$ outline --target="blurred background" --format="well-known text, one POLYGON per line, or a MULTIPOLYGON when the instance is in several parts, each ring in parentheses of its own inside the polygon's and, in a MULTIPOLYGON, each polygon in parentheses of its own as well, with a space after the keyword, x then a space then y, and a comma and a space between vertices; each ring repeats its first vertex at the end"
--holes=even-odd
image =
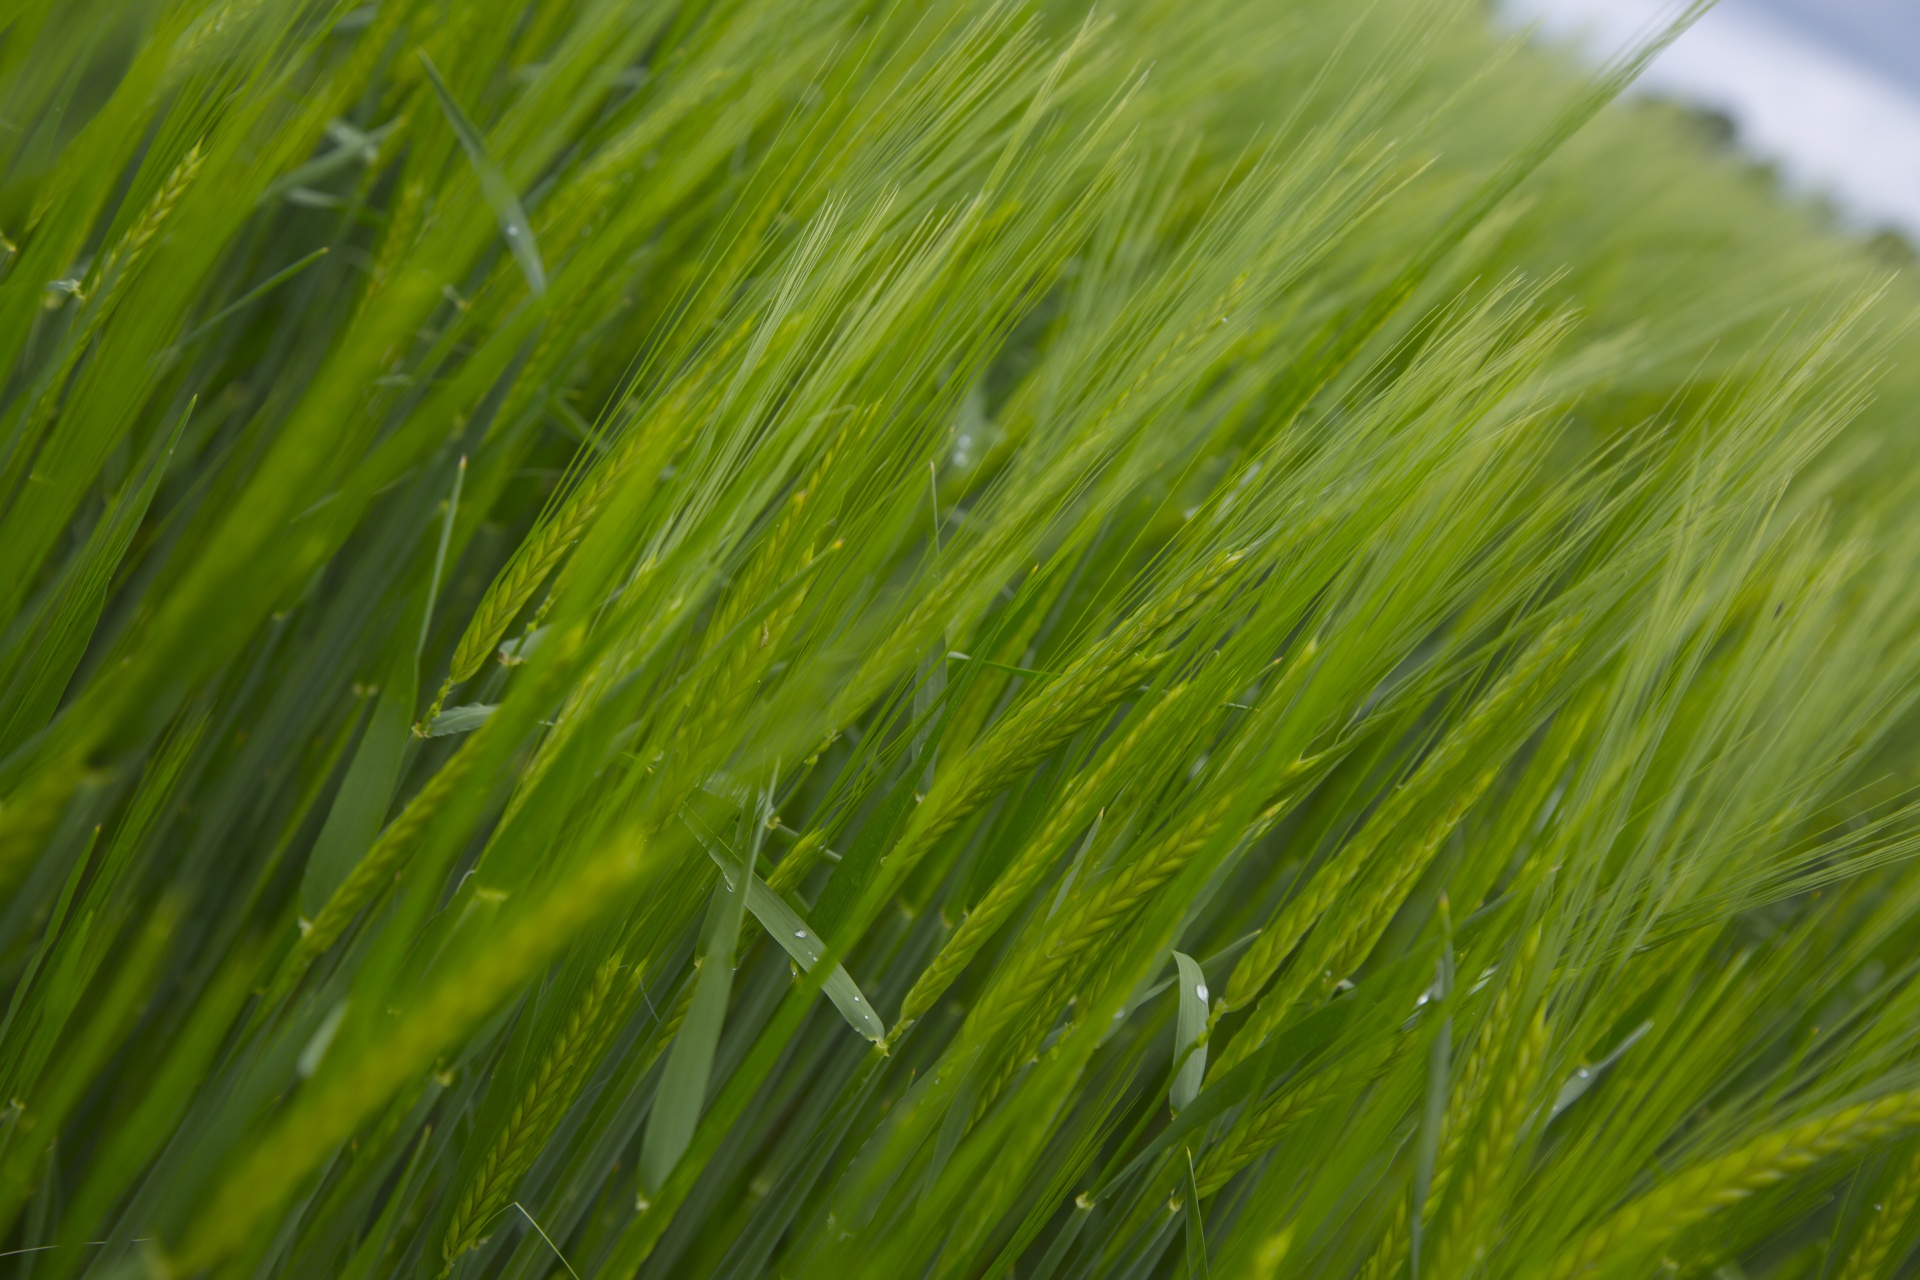
MULTIPOLYGON (((1789 186, 1829 202, 1842 219, 1867 231, 1893 230, 1920 244, 1920 0, 1723 0, 1653 65, 1638 91, 1679 99, 1727 118, 1741 147, 1778 170, 1789 186)), ((1509 22, 1535 26, 1542 38, 1571 46, 1591 60, 1601 60, 1670 19, 1682 6, 1661 0, 1503 0, 1509 22)))

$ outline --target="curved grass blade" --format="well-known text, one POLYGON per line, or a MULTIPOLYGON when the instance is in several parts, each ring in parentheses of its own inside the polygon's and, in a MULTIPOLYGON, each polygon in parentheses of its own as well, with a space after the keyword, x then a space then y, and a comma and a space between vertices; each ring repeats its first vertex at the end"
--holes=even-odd
POLYGON ((0 642, 0 758, 40 729, 54 713, 97 628, 112 584, 141 526, 198 401, 190 398, 172 427, 144 461, 138 478, 123 487, 39 607, 31 622, 0 642))
POLYGON ((467 458, 463 455, 459 459, 438 542, 421 624, 421 630, 414 652, 416 665, 425 648, 430 630, 467 471, 467 458))
MULTIPOLYGON (((746 907, 802 970, 810 973, 826 952, 826 946, 804 918, 795 911, 755 873, 748 878, 746 907)), ((822 986, 823 991, 855 1031, 875 1044, 883 1040, 886 1033, 884 1023, 844 967, 836 964, 822 986)), ((739 874, 739 864, 729 858, 715 838, 688 823, 724 876, 730 880, 739 874)))
POLYGON ((546 277, 532 228, 518 197, 503 171, 488 151, 480 133, 458 104, 429 56, 422 49, 418 55, 438 99, 473 167, 485 198, 494 211, 512 254, 536 297, 546 293, 546 277))
POLYGON ((184 348, 209 333, 224 321, 300 273, 331 251, 328 246, 322 246, 275 273, 178 340, 173 350, 184 348))
MULTIPOLYGON (((417 699, 419 659, 430 625, 465 476, 466 460, 461 458, 442 524, 422 615, 421 631, 413 646, 394 655, 374 711, 308 861, 301 888, 301 910, 305 919, 313 919, 371 846, 394 796, 414 731, 412 716, 417 699)), ((465 728, 474 728, 485 719, 483 715, 465 728)))
POLYGON ((410 651, 395 657, 383 682, 379 698, 307 862, 300 893, 302 918, 312 920, 371 845, 391 804, 412 734, 412 714, 417 692, 417 666, 410 651))
POLYGON ((1198 962, 1184 953, 1175 951, 1173 957, 1179 973, 1175 1049, 1176 1055, 1185 1054, 1169 1092, 1169 1106, 1176 1114, 1187 1106, 1197 1094, 1204 1078, 1207 1056, 1206 1034, 1208 1021, 1209 998, 1205 975, 1198 962))
POLYGON ((423 736, 430 738, 466 733, 478 728, 488 720, 497 709, 497 704, 468 704, 446 709, 428 722, 423 731, 423 736))
POLYGON ((380 144, 399 127, 400 121, 394 120, 369 131, 361 131, 341 119, 329 124, 327 133, 338 144, 326 153, 290 170, 265 188, 257 201, 264 205, 296 189, 320 182, 357 164, 373 164, 378 158, 380 144))
POLYGON ((736 889, 724 874, 717 879, 707 915, 693 998, 684 1022, 671 1047, 654 1102, 641 1152, 641 1182, 649 1191, 663 1187, 693 1137, 707 1093, 713 1059, 724 1020, 731 987, 732 966, 747 894, 736 889))
POLYGON ((1615 1063, 1654 1027, 1652 1021, 1645 1021, 1624 1037, 1619 1044, 1598 1062, 1578 1067, 1561 1086, 1549 1110, 1546 1123, 1551 1122, 1587 1092, 1603 1073, 1615 1063))
POLYGON ((1184 1194, 1186 1214, 1185 1246, 1188 1280, 1209 1280, 1210 1275, 1203 1219, 1195 1170, 1190 1147, 1184 1150, 1185 1164, 1184 1194))

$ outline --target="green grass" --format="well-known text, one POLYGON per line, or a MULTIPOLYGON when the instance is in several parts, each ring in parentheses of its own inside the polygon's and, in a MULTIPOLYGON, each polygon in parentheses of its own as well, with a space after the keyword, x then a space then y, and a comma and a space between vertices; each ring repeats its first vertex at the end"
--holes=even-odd
POLYGON ((969 0, 17 0, 0 29, 0 1262, 16 1277, 1020 1277, 1876 1277, 1897 1275, 1920 1230, 1920 705, 1917 297, 1890 250, 1842 237, 1671 107, 1614 100, 1646 49, 1593 78, 1493 29, 1475 0, 1145 0, 1104 10, 969 0))

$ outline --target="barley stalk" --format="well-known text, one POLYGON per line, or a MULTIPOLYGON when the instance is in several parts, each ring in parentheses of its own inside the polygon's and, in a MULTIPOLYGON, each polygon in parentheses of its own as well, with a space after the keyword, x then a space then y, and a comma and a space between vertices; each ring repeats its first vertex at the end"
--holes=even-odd
MULTIPOLYGON (((427 183, 417 177, 406 177, 388 215, 386 231, 381 241, 379 253, 370 272, 370 284, 360 297, 359 308, 363 313, 390 285, 405 254, 413 245, 423 223, 428 195, 427 183)), ((425 83, 413 93, 413 102, 405 109, 409 118, 417 118, 418 105, 424 101, 425 83)))
MULTIPOLYGON (((456 648, 446 681, 447 689, 477 674, 528 600, 589 525, 617 475, 609 466, 518 548, 487 591, 456 648)), ((434 704, 439 707, 446 697, 444 688, 434 704)))
MULTIPOLYGON (((1021 1070, 1039 1063, 1041 1047, 1059 1020, 1058 1013, 1050 1004, 1033 1011, 1001 1051, 995 1071, 974 1097, 970 1122, 977 1122, 1021 1070)), ((1077 1027, 1076 1020, 1070 1018, 1060 1024, 1060 1032, 1054 1047, 1077 1027)))
MULTIPOLYGON (((687 717, 701 730, 693 750, 704 747, 735 726, 760 687, 755 669, 762 669, 777 656, 774 645, 803 606, 811 583, 803 582, 764 614, 758 627, 736 641, 726 660, 719 664, 707 680, 688 694, 682 706, 690 713, 697 707, 706 707, 705 715, 687 717)), ((801 571, 814 562, 814 552, 810 543, 800 554, 795 571, 801 571)), ((680 754, 691 754, 688 744, 683 744, 680 754)), ((726 632, 715 626, 718 635, 726 632)))
MULTIPOLYGON (((825 478, 848 441, 850 428, 842 426, 831 437, 807 478, 785 501, 779 517, 762 541, 752 561, 732 585, 708 629, 710 644, 729 634, 738 621, 757 606, 762 597, 785 577, 790 564, 795 564, 794 544, 801 520, 816 497, 825 478)), ((809 541, 797 555, 797 567, 804 567, 812 561, 813 544, 809 541)), ((750 647, 736 658, 736 663, 760 646, 749 640, 750 647)))
POLYGON ((90 346, 90 341, 111 314, 115 302, 125 293, 122 286, 142 260, 144 253, 202 167, 204 155, 197 141, 172 169, 155 195, 118 241, 104 255, 90 276, 91 284, 81 300, 83 308, 77 332, 66 343, 61 363, 46 384, 48 391, 34 406, 25 432, 28 439, 36 438, 60 411, 60 392, 90 346))
POLYGON ((1458 791, 1448 807, 1424 834, 1357 902, 1343 928, 1331 934, 1330 960, 1301 968, 1304 974, 1318 968, 1331 973, 1335 982, 1360 968, 1404 902, 1418 876, 1425 871, 1447 838, 1454 832, 1469 810, 1487 793, 1500 772, 1499 765, 1482 772, 1458 791))
MULTIPOLYGON (((1357 1274, 1356 1280, 1384 1280, 1398 1269, 1407 1254, 1411 1237, 1409 1204, 1411 1195, 1400 1195, 1395 1200, 1395 1215, 1388 1228, 1357 1274)), ((1436 1183, 1440 1175, 1436 1166, 1436 1183)))
POLYGON ((231 28, 238 26, 253 16, 260 7, 260 0, 228 0, 228 2, 196 22, 175 52, 172 68, 173 75, 177 77, 190 73, 206 48, 231 28))
MULTIPOLYGON (((1016 722, 1028 730, 1044 731, 1082 698, 1087 687, 1099 685, 1112 669, 1183 617, 1229 579, 1246 558, 1242 552, 1222 552, 1196 571, 1181 586, 1171 589, 1128 617, 1025 704, 996 726, 988 740, 1007 738, 1016 722)), ((926 596, 895 632, 895 639, 869 660, 849 685, 848 703, 864 708, 880 688, 892 680, 903 638, 927 636, 932 620, 951 606, 948 582, 964 581, 999 553, 990 543, 976 546, 926 596)))
POLYGON ((205 159, 200 142, 196 142, 170 172, 156 194, 115 247, 106 254, 95 274, 95 289, 112 289, 115 280, 123 278, 137 265, 144 251, 158 233, 170 213, 196 177, 205 159))
MULTIPOLYGON (((1010 976, 992 988, 967 1023, 989 1037, 1037 999, 1085 949, 1117 929, 1145 899, 1178 873, 1210 841, 1242 795, 1243 785, 1229 787, 1093 893, 1055 925, 1037 951, 1015 965, 1010 976)), ((1255 740, 1255 734, 1243 732, 1214 763, 1217 776, 1232 777, 1234 764, 1255 740)), ((1282 789, 1298 779, 1298 768, 1285 770, 1279 784, 1282 789)), ((1263 812, 1251 824, 1256 828, 1271 818, 1263 812)))
POLYGON ((1155 674, 1171 655, 1164 652, 1130 654, 1055 699, 1044 695, 989 733, 981 752, 989 758, 960 775, 941 814, 929 824, 928 842, 956 825, 962 817, 1014 779, 1029 771, 1057 747, 1155 674))
MULTIPOLYGON (((1543 938, 1543 927, 1536 923, 1524 937, 1471 1048, 1444 1119, 1436 1168, 1453 1165, 1466 1134, 1467 1124, 1477 1112, 1492 1081, 1494 1063, 1507 1041, 1543 938)), ((1428 1212, 1436 1207, 1430 1198, 1428 1212)))
MULTIPOLYGON (((1542 940, 1542 927, 1537 924, 1523 937, 1520 949, 1480 1029, 1443 1114, 1433 1175, 1422 1210, 1423 1222, 1435 1212, 1447 1191, 1465 1137, 1491 1082, 1494 1063, 1511 1030, 1519 1002, 1542 940)), ((1359 1272, 1361 1280, 1383 1280, 1398 1268, 1410 1249, 1411 1238, 1410 1196, 1399 1197, 1395 1217, 1359 1272)))
MULTIPOLYGON (((677 762, 702 758, 704 751, 734 730, 760 687, 756 669, 762 669, 776 657, 775 643, 804 605, 811 583, 803 580, 763 615, 759 626, 735 641, 726 657, 701 682, 692 682, 680 705, 685 714, 676 730, 671 755, 677 762)), ((807 486, 793 496, 767 550, 725 601, 708 630, 713 638, 704 653, 712 654, 718 638, 728 634, 772 581, 784 558, 785 544, 792 533, 808 493, 831 460, 831 450, 807 486)), ((824 830, 804 835, 775 871, 771 884, 780 892, 797 883, 824 845, 824 830)), ((799 554, 796 573, 814 564, 814 549, 810 542, 799 554)), ((659 818, 662 827, 672 820, 673 809, 665 809, 659 818)), ((690 779, 682 778, 675 791, 690 779)))

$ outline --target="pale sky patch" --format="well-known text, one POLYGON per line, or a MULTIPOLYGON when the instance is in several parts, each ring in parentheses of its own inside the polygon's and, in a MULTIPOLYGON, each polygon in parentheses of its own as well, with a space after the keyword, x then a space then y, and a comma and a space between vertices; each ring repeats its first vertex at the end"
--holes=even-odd
MULTIPOLYGON (((1863 226, 1893 226, 1920 238, 1920 94, 1892 74, 1885 59, 1876 66, 1846 49, 1858 40, 1829 39, 1747 0, 1724 0, 1650 67, 1640 88, 1723 112, 1735 122, 1742 146, 1775 165, 1792 185, 1827 196, 1851 220, 1863 226)), ((1677 7, 1657 0, 1504 0, 1510 16, 1521 22, 1539 21, 1542 34, 1602 58, 1658 27, 1677 7)))

